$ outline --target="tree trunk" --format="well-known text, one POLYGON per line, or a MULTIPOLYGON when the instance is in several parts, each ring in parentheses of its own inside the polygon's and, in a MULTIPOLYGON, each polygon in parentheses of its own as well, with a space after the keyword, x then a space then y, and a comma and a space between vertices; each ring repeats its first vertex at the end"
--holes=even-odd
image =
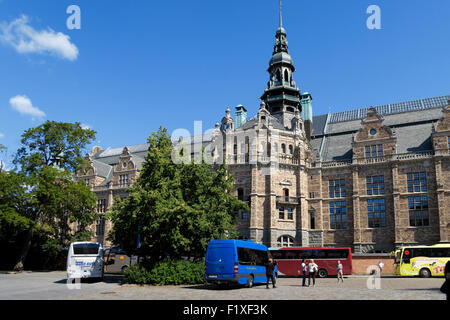
POLYGON ((32 228, 30 228, 27 232, 26 238, 19 257, 17 262, 13 270, 16 271, 23 271, 24 267, 24 263, 28 254, 29 250, 30 249, 32 240, 33 232, 32 228))

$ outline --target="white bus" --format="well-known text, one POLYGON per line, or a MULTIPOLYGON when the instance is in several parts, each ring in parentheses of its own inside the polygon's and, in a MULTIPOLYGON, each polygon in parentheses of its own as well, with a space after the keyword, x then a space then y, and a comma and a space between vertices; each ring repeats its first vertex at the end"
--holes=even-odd
POLYGON ((103 279, 104 271, 104 266, 103 249, 101 244, 97 242, 75 242, 70 244, 68 251, 67 262, 67 279, 90 278, 94 278, 103 279))

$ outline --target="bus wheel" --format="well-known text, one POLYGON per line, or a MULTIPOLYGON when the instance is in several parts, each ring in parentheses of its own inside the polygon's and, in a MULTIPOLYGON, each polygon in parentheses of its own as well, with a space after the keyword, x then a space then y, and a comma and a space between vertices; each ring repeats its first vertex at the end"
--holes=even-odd
POLYGON ((327 271, 324 269, 320 269, 318 272, 318 276, 321 278, 326 278, 328 275, 327 271))
POLYGON ((431 277, 431 273, 429 269, 423 268, 420 271, 419 275, 421 275, 419 276, 423 278, 427 278, 431 277))
POLYGON ((247 288, 251 288, 253 287, 254 279, 253 275, 250 275, 248 278, 247 284, 247 288))
POLYGON ((125 274, 125 273, 128 268, 128 266, 123 266, 121 269, 121 273, 124 274, 125 274))

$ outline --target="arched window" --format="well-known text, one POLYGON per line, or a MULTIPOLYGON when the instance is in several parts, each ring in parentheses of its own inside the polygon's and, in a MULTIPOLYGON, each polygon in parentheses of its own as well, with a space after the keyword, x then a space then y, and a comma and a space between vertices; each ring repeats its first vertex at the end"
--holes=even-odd
POLYGON ((286 235, 282 235, 284 236, 279 237, 277 241, 277 245, 280 247, 292 247, 294 244, 294 238, 290 236, 286 235))
POLYGON ((292 156, 293 152, 293 146, 291 145, 289 145, 289 152, 292 156))
POLYGON ((284 75, 284 82, 289 82, 289 74, 287 70, 285 70, 284 75))
POLYGON ((281 151, 283 154, 286 153, 286 146, 287 145, 283 144, 281 146, 281 151))
POLYGON ((281 71, 278 69, 277 68, 276 75, 276 83, 279 84, 281 83, 281 71))

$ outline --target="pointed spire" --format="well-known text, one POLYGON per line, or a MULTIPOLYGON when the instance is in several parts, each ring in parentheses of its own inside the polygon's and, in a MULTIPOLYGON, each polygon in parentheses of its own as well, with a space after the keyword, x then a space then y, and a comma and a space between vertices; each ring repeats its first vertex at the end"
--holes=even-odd
POLYGON ((282 28, 282 0, 279 0, 279 6, 280 10, 279 15, 280 15, 279 20, 280 18, 279 23, 280 23, 279 27, 282 28))

